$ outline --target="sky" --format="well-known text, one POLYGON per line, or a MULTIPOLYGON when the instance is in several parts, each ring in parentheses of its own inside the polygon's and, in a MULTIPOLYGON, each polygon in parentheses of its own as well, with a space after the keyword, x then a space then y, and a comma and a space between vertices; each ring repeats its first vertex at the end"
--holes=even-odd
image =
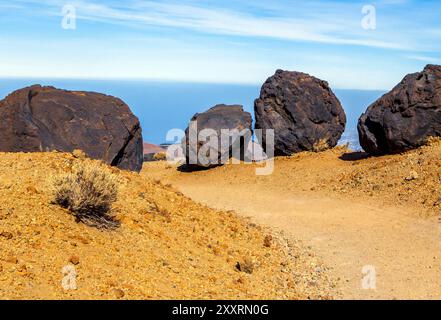
POLYGON ((50 0, 0 0, 0 77, 39 78, 140 79, 210 83, 226 83, 261 84, 278 69, 306 72, 329 82, 332 87, 340 89, 389 90, 407 74, 422 70, 426 64, 441 64, 441 1, 386 0, 370 1, 347 1, 325 0, 298 1, 226 0, 220 1, 178 0, 143 1, 139 0, 116 1, 82 0, 78 1, 50 0))

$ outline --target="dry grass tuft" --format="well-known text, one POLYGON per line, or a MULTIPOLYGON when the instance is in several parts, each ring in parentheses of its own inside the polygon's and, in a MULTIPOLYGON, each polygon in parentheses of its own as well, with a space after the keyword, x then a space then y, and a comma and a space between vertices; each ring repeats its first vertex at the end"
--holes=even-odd
POLYGON ((254 270, 254 264, 251 258, 250 257, 246 257, 241 260, 243 261, 238 261, 236 264, 236 268, 238 271, 250 274, 252 274, 254 270))
POLYGON ((163 161, 167 160, 167 156, 166 152, 162 152, 154 154, 153 158, 155 159, 153 160, 159 161, 163 161))
POLYGON ((117 199, 118 189, 118 185, 116 177, 105 166, 95 163, 88 162, 88 163, 81 162, 74 165, 72 172, 56 176, 52 178, 53 192, 53 202, 68 210, 80 221, 88 225, 103 229, 114 229, 119 226, 119 222, 115 220, 109 215, 112 205, 117 199))
POLYGON ((330 148, 329 147, 327 139, 322 139, 318 141, 313 145, 313 151, 316 152, 321 152, 326 150, 330 148))

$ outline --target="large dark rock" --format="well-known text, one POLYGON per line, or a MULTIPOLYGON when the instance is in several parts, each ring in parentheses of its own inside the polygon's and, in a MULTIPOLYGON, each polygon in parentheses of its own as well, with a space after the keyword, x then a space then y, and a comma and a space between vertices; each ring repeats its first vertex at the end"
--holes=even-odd
POLYGON ((117 98, 97 93, 69 91, 36 85, 15 91, 0 102, 0 151, 7 152, 38 152, 56 150, 66 152, 70 152, 76 149, 81 149, 91 158, 104 160, 108 164, 127 170, 139 171, 142 167, 143 157, 142 137, 140 123, 124 102, 117 98))
POLYGON ((235 148, 240 154, 240 158, 243 159, 244 151, 248 145, 252 135, 252 118, 250 113, 243 111, 243 107, 239 105, 227 105, 221 104, 213 107, 205 112, 195 114, 190 121, 190 125, 186 130, 186 136, 183 142, 183 146, 188 166, 203 167, 210 167, 225 163, 231 155, 235 155, 233 151, 233 146, 238 146, 239 149, 235 148), (213 141, 217 142, 210 146, 208 142, 210 138, 205 139, 203 136, 203 129, 211 129, 212 133, 208 132, 208 137, 213 137, 213 141), (233 130, 230 138, 222 140, 222 130, 233 130), (196 138, 195 142, 191 143, 189 138, 192 136, 196 138), (196 156, 192 160, 190 156, 192 154, 196 156), (196 157, 201 154, 206 157, 196 157))
POLYGON ((418 147, 425 143, 430 136, 441 136, 441 66, 429 65, 421 72, 407 75, 397 86, 370 106, 364 114, 359 119, 358 128, 360 144, 366 152, 376 155, 393 153, 397 153, 418 147))
MULTIPOLYGON (((304 73, 277 70, 275 75, 271 77, 263 84, 259 98, 255 100, 256 129, 274 129, 274 155, 289 155, 303 151, 319 151, 336 146, 345 129, 346 117, 340 102, 330 89, 328 83, 304 73)), ((266 134, 262 133, 262 146, 266 149, 266 134)))

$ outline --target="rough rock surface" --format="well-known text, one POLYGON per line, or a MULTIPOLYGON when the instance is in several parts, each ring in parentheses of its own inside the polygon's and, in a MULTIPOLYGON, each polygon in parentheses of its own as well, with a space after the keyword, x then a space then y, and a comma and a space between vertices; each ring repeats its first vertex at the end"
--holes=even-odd
MULTIPOLYGON (((260 97, 255 102, 256 129, 274 129, 275 141, 275 155, 289 155, 303 151, 319 151, 333 147, 337 144, 345 128, 346 118, 344 111, 338 99, 333 93, 326 82, 304 73, 277 70, 275 74, 266 81, 262 87, 260 97)), ((262 146, 266 149, 266 143, 265 134, 262 135, 262 146)))
POLYGON ((224 163, 232 153, 233 146, 240 142, 240 155, 243 160, 245 146, 247 146, 252 134, 252 118, 250 113, 244 111, 242 105, 227 105, 221 104, 213 107, 205 112, 195 114, 189 122, 197 125, 193 129, 190 125, 186 130, 186 136, 183 142, 183 148, 185 153, 187 165, 201 167, 209 167, 224 163), (218 137, 212 137, 218 141, 211 146, 209 142, 211 138, 202 138, 201 131, 205 129, 211 129, 218 137), (236 133, 243 133, 247 132, 248 134, 241 137, 237 135, 233 135, 228 139, 221 141, 222 130, 232 130, 237 130, 236 133), (201 157, 197 157, 196 161, 191 161, 191 154, 197 155, 201 154, 206 156, 204 162, 201 157), (190 136, 198 137, 195 144, 190 142, 190 136), (205 147, 206 152, 200 150, 205 147))
POLYGON ((142 168, 143 156, 142 135, 139 120, 132 113, 127 105, 118 98, 96 93, 59 90, 52 87, 43 87, 39 85, 35 85, 15 91, 0 102, 0 151, 7 152, 36 152, 57 150, 58 151, 71 152, 76 149, 82 149, 90 158, 101 159, 107 163, 120 168, 139 172, 142 168))
POLYGON ((429 65, 421 72, 407 75, 397 86, 370 106, 364 114, 359 119, 358 127, 360 144, 367 153, 374 154, 382 154, 397 153, 418 147, 425 143, 429 137, 441 136, 441 66, 429 65))

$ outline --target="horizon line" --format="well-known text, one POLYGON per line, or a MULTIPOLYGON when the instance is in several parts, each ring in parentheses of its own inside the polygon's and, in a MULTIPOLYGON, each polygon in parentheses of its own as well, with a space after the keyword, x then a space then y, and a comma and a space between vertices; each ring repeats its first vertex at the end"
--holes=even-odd
MULTIPOLYGON (((120 77, 110 78, 102 77, 104 78, 96 77, 81 77, 39 76, 10 76, 0 75, 0 80, 6 80, 10 79, 19 80, 37 80, 41 81, 46 80, 55 80, 78 81, 113 81, 136 82, 149 82, 185 84, 212 85, 221 85, 244 86, 257 86, 261 87, 267 79, 262 82, 247 82, 233 81, 229 82, 223 81, 197 80, 183 79, 159 78, 142 78, 120 77)), ((386 92, 391 90, 392 88, 387 89, 383 88, 374 88, 370 89, 345 87, 335 86, 330 89, 341 90, 366 91, 379 91, 386 92)), ((320 80, 326 81, 329 83, 325 78, 320 80)), ((32 84, 37 86, 38 83, 32 84)))

